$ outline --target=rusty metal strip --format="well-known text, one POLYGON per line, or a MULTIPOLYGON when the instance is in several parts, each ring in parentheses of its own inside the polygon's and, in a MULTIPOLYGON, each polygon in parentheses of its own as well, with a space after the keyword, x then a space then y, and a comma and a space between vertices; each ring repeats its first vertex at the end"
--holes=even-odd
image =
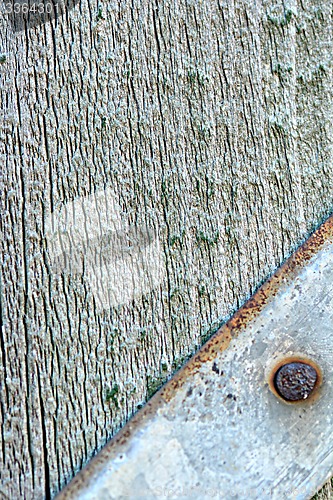
POLYGON ((72 499, 161 498, 189 498, 193 496, 200 498, 281 498, 286 495, 298 499, 309 498, 333 471, 333 216, 331 216, 285 263, 254 295, 200 350, 130 421, 72 481, 59 496, 59 500, 72 499), (320 382, 315 395, 297 404, 283 401, 272 386, 272 374, 277 366, 294 359, 308 360, 320 369, 320 382))

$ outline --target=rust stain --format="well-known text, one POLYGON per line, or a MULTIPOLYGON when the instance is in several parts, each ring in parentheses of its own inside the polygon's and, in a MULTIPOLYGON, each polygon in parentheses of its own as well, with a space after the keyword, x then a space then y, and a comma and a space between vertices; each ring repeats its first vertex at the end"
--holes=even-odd
MULTIPOLYGON (((185 383, 188 377, 198 372, 202 364, 213 361, 218 353, 227 349, 232 339, 237 337, 253 319, 257 317, 263 308, 277 293, 283 285, 287 285, 295 278, 308 262, 322 247, 327 242, 333 240, 333 215, 331 215, 309 238, 257 291, 203 346, 173 378, 153 396, 145 405, 90 462, 57 497, 60 500, 66 500, 77 496, 78 489, 83 486, 87 487, 92 482, 107 463, 121 453, 130 438, 138 428, 143 426, 144 422, 156 414, 158 410, 170 402, 177 392, 185 383)), ((318 372, 318 388, 322 381, 322 373, 316 365, 318 372)), ((316 390, 307 401, 317 397, 319 391, 316 390)), ((281 398, 270 385, 272 391, 281 399, 281 398)))

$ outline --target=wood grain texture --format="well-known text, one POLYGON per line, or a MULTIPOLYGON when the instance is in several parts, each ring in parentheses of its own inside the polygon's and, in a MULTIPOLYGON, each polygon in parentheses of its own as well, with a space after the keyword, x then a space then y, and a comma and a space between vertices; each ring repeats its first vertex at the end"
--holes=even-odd
POLYGON ((333 208, 332 149, 332 6, 327 0, 294 2, 252 1, 185 1, 154 3, 143 0, 102 2, 84 0, 60 19, 16 34, 4 19, 0 33, 1 72, 1 249, 1 365, 0 432, 2 494, 10 498, 52 498, 176 368, 208 337, 309 234, 333 208), (48 214, 71 200, 111 187, 125 223, 134 226, 146 223, 159 230, 167 272, 160 286, 129 304, 98 311, 88 283, 82 276, 54 275, 48 265, 45 225, 48 214))

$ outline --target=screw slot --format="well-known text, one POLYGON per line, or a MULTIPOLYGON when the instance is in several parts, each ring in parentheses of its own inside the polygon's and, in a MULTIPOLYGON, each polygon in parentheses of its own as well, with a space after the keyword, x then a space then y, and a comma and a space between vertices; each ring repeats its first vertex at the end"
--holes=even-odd
POLYGON ((317 388, 321 385, 322 379, 322 374, 320 369, 313 361, 300 357, 294 357, 281 360, 271 373, 269 383, 271 390, 277 397, 282 398, 285 403, 299 403, 312 400, 317 392, 317 388))

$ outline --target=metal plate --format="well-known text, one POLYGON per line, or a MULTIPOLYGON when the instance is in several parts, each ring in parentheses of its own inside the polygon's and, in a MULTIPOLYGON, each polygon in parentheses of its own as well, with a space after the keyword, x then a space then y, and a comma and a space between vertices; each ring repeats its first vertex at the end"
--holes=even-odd
POLYGON ((63 500, 69 498, 87 499, 154 498, 249 498, 254 499, 309 498, 333 471, 333 220, 331 216, 311 237, 203 347, 180 372, 176 374, 71 483, 58 497, 63 500), (297 357, 310 359, 320 367, 322 380, 313 397, 297 403, 287 403, 277 396, 271 386, 272 373, 281 361, 297 357))

